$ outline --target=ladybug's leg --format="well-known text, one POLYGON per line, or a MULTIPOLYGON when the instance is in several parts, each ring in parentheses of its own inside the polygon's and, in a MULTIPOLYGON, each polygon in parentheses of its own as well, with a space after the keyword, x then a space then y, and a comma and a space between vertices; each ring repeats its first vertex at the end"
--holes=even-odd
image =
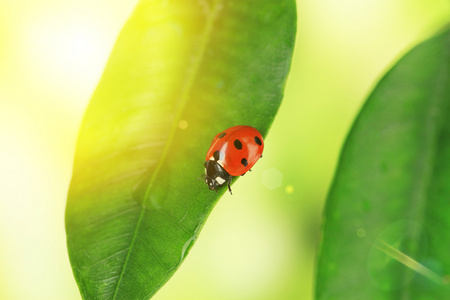
POLYGON ((228 183, 227 186, 228 184, 228 189, 231 195, 232 195, 232 192, 230 184, 231 184, 231 176, 229 180, 228 179, 228 183))

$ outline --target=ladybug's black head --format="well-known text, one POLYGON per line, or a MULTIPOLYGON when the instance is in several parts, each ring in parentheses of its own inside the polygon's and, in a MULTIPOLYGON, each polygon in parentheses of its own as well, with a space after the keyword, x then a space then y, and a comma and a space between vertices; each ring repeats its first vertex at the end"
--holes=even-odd
POLYGON ((220 186, 218 182, 214 179, 208 176, 205 176, 204 180, 210 190, 214 190, 219 186, 220 186))
POLYGON ((230 182, 231 181, 231 177, 222 167, 217 161, 211 160, 209 160, 205 162, 205 173, 204 182, 209 186, 207 187, 211 190, 215 190, 226 182, 230 182))

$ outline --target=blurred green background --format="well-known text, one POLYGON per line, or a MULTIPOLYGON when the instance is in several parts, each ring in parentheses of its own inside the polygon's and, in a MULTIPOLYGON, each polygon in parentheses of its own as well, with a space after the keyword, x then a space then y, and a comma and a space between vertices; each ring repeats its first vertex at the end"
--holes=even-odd
MULTIPOLYGON (((253 169, 251 174, 240 179, 233 187, 233 196, 226 194, 215 207, 190 254, 178 271, 153 299, 218 300, 312 299, 315 255, 321 218, 321 212, 342 143, 360 107, 381 75, 404 53, 417 43, 426 38, 450 20, 450 0, 305 0, 298 2, 298 33, 295 53, 284 101, 267 138, 264 156, 253 169)), ((0 7, 0 299, 80 299, 70 267, 65 244, 64 211, 78 129, 84 110, 99 79, 116 37, 137 2, 121 0, 70 0, 62 1, 2 0, 0 7)))

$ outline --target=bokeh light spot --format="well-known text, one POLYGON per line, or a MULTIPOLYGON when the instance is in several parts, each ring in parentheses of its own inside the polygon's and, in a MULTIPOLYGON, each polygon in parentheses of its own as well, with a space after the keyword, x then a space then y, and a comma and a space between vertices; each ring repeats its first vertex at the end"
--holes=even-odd
POLYGON ((291 185, 287 185, 285 188, 285 192, 288 194, 293 194, 294 192, 294 187, 291 185))
POLYGON ((188 125, 188 122, 185 120, 180 120, 178 124, 179 128, 183 130, 187 129, 188 125))
POLYGON ((358 229, 357 229, 356 233, 357 237, 362 238, 364 238, 366 235, 366 230, 364 228, 360 228, 358 229))
POLYGON ((272 190, 273 190, 281 186, 282 184, 283 175, 277 168, 273 167, 263 172, 261 182, 267 189, 272 190))

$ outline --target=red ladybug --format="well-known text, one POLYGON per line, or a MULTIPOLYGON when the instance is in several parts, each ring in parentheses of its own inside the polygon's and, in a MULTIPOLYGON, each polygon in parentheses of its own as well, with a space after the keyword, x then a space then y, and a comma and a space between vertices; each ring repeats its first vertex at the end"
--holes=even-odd
POLYGON ((243 175, 249 171, 262 155, 264 147, 263 139, 261 133, 256 129, 250 126, 245 126, 242 125, 229 128, 215 136, 206 155, 204 180, 210 190, 215 190, 226 183, 231 194, 230 184, 233 177, 243 175))

